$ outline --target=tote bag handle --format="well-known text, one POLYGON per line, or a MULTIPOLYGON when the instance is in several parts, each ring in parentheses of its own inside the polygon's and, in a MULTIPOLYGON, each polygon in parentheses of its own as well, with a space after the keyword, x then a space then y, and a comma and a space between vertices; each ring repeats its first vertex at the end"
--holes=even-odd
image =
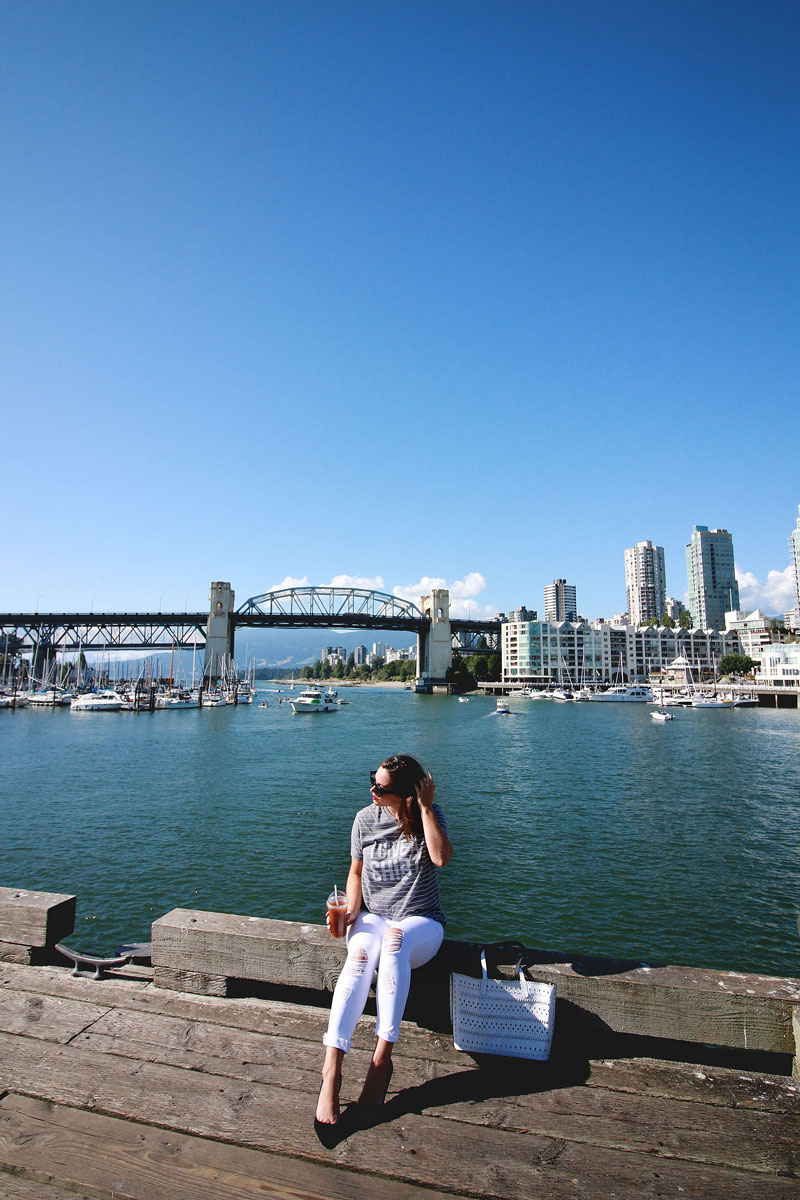
MULTIPOLYGON (((485 995, 488 990, 488 971, 485 947, 481 947, 481 957, 482 977, 480 987, 481 995, 485 995)), ((521 998, 528 999, 529 983, 522 972, 521 959, 518 965, 521 991, 521 998)))

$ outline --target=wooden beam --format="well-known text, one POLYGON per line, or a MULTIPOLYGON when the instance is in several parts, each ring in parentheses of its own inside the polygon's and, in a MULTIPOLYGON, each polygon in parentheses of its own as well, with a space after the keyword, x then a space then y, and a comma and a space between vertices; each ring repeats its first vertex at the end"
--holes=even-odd
POLYGON ((37 948, 51 948, 60 940, 74 931, 76 896, 0 887, 0 943, 37 948))
MULTIPOLYGON (((523 957, 528 978, 557 984, 556 1028, 597 1038, 597 1033, 620 1033, 791 1055, 796 1052, 792 1020, 800 1001, 800 982, 793 980, 697 968, 669 966, 658 967, 598 958, 573 958, 526 949, 523 957)), ((153 958, 156 985, 225 996, 230 979, 331 991, 344 961, 344 943, 331 938, 325 927, 197 910, 175 909, 153 924, 153 958)), ((427 1016, 433 1028, 446 1024, 447 983, 451 969, 479 975, 478 946, 447 940, 434 962, 414 973, 408 1011, 419 1021, 427 1016)), ((494 973, 512 977, 516 951, 507 949, 492 957, 494 973)))
POLYGON ((326 927, 237 915, 181 909, 174 909, 152 925, 152 960, 156 973, 156 981, 163 985, 164 977, 159 978, 158 967, 193 973, 213 978, 242 979, 331 992, 346 957, 345 941, 331 938, 326 927))

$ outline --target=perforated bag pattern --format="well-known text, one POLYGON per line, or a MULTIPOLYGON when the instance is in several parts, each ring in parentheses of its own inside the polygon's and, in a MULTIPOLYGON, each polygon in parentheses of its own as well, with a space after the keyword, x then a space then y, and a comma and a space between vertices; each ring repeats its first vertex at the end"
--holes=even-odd
POLYGON ((485 951, 481 953, 482 975, 480 979, 458 973, 451 973, 450 990, 450 1004, 455 1049, 464 1051, 543 1060, 549 1057, 553 1034, 555 1010, 555 985, 526 980, 521 969, 518 981, 488 980, 485 951))

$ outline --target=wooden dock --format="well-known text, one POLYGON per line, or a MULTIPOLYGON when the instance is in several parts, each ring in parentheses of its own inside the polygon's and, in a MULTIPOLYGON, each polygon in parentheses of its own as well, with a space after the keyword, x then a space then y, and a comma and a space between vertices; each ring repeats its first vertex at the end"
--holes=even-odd
POLYGON ((372 1021, 364 1017, 345 1065, 344 1114, 333 1145, 323 1146, 312 1127, 328 1002, 321 992, 290 1001, 273 986, 268 998, 197 995, 155 986, 152 967, 127 966, 98 981, 74 977, 68 968, 0 962, 0 1195, 8 1200, 107 1200, 350 1199, 423 1200, 447 1196, 564 1200, 580 1197, 717 1197, 729 1200, 796 1200, 800 1192, 800 1085, 792 1080, 790 1055, 768 1055, 766 1064, 706 1047, 705 1062, 676 1042, 647 1045, 616 1035, 615 1053, 589 1053, 557 1027, 552 1059, 546 1064, 497 1059, 480 1063, 454 1050, 449 1034, 406 1022, 395 1057, 395 1072, 385 1108, 371 1118, 353 1106, 373 1045, 372 1021))

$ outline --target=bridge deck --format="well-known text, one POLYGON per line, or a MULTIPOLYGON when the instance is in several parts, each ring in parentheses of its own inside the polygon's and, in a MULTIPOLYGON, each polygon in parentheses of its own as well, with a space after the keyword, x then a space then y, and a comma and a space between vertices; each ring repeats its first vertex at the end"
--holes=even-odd
MULTIPOLYGON (((189 1200, 308 1197, 421 1200, 456 1195, 520 1198, 689 1196, 796 1200, 800 1119, 799 1089, 784 1075, 618 1053, 615 1057, 587 1058, 557 1035, 550 1064, 497 1060, 490 1068, 454 1051, 450 1038, 406 1024, 387 1105, 373 1122, 358 1121, 348 1108, 339 1143, 328 1149, 317 1140, 312 1124, 326 1012, 320 1008, 286 1001, 200 997, 153 988, 151 971, 131 966, 100 982, 72 977, 69 969, 0 964, 0 1195, 17 1200, 66 1200, 70 1196, 189 1200)), ((354 1101, 372 1042, 370 1021, 363 1020, 349 1059, 343 1101, 354 1101)))

